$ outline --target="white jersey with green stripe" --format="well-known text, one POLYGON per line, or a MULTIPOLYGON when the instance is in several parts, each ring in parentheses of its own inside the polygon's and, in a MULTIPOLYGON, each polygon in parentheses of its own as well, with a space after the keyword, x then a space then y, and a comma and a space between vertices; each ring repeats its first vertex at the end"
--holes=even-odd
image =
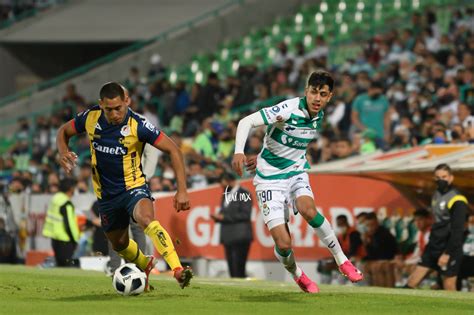
POLYGON ((286 100, 274 106, 261 109, 260 112, 267 127, 262 150, 258 156, 256 173, 259 178, 272 180, 277 179, 286 179, 298 174, 305 172, 309 167, 306 157, 306 150, 309 143, 316 138, 321 128, 324 114, 322 110, 313 118, 311 118, 307 109, 306 97, 301 98, 294 98, 286 100))

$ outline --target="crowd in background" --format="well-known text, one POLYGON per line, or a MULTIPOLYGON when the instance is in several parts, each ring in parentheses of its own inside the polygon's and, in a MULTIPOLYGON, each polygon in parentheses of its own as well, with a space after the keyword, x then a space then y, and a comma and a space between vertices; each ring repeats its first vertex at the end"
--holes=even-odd
MULTIPOLYGON (((307 76, 316 69, 325 68, 333 74, 336 82, 335 95, 325 111, 325 124, 319 138, 310 144, 307 154, 309 164, 323 163, 380 150, 403 149, 425 144, 474 143, 474 14, 471 8, 453 11, 448 33, 441 34, 434 12, 414 13, 409 27, 377 35, 364 43, 362 52, 354 59, 349 59, 337 67, 328 64, 329 47, 322 36, 315 37, 315 48, 307 52, 301 43, 293 53, 282 41, 279 45, 272 67, 260 69, 255 65, 241 66, 235 75, 224 78, 209 72, 205 84, 195 83, 190 85, 182 80, 172 85, 165 74, 167 70, 155 55, 147 73, 141 73, 135 66, 122 81, 129 91, 132 101, 131 108, 149 117, 175 141, 185 156, 189 188, 202 188, 217 182, 229 167, 233 153, 236 128, 240 118, 256 110, 268 99, 302 96, 307 76)), ((48 116, 39 116, 33 124, 25 118, 19 119, 14 144, 7 153, 0 157, 0 171, 6 171, 0 179, 8 192, 53 193, 58 191, 60 178, 64 175, 56 160, 55 135, 61 124, 73 118, 75 114, 95 105, 80 95, 80 88, 70 84, 61 100, 67 105, 48 116)), ((420 230, 417 221, 423 220, 428 226, 430 218, 422 211, 406 227, 407 232, 414 226, 408 237, 397 235, 395 224, 389 218, 381 224, 373 214, 358 215, 356 227, 351 227, 345 219, 338 219, 338 228, 359 232, 359 246, 345 249, 352 257, 366 264, 366 271, 378 285, 389 286, 402 282, 407 273, 406 262, 419 240, 415 232, 420 230), (372 241, 376 237, 383 239, 382 248, 375 248, 372 241), (390 263, 372 263, 381 260, 390 263)), ((92 192, 88 139, 84 136, 76 139, 73 146, 81 161, 75 171, 78 192, 92 192)), ((151 191, 173 191, 175 187, 175 176, 168 156, 161 154, 155 175, 148 180, 151 191)), ((245 151, 249 157, 260 153, 265 129, 252 130, 245 151)), ((0 22, 4 17, 7 0, 0 3, 0 22)), ((320 263, 322 274, 331 270, 320 263)), ((351 246, 348 242, 340 241, 345 246, 351 246)))
MULTIPOLYGON (((269 99, 301 96, 308 74, 318 68, 329 68, 336 80, 335 95, 325 111, 325 125, 319 138, 310 144, 307 154, 310 164, 317 164, 375 151, 411 147, 423 144, 464 143, 474 142, 474 17, 472 8, 453 12, 448 34, 441 34, 434 12, 413 13, 411 27, 376 35, 364 44, 364 50, 354 59, 350 59, 335 68, 328 64, 329 48, 322 36, 315 37, 315 49, 306 52, 303 45, 297 45, 296 52, 290 52, 284 42, 280 43, 272 66, 262 70, 255 65, 241 66, 235 76, 221 78, 215 73, 209 73, 205 84, 194 83, 190 87, 183 80, 172 85, 165 75, 165 69, 160 59, 154 56, 148 73, 142 73, 134 66, 122 81, 129 90, 133 109, 155 119, 156 123, 171 136, 181 148, 186 158, 190 187, 195 188, 216 182, 223 170, 228 168, 233 152, 235 131, 239 118, 259 108, 259 104, 269 99)), ((26 190, 36 193, 57 191, 58 178, 62 176, 56 162, 55 135, 60 125, 94 104, 86 101, 72 84, 67 87, 62 101, 68 105, 48 116, 37 117, 33 128, 27 119, 19 119, 15 144, 0 160, 0 170, 14 171, 9 176, 3 178, 14 192, 26 190), (27 141, 33 137, 32 145, 27 141)), ((82 137, 75 142, 74 147, 80 157, 81 164, 76 170, 80 191, 91 191, 87 137, 82 137)), ((174 190, 175 181, 168 157, 162 154, 155 176, 151 181, 152 190, 174 190)), ((247 155, 257 155, 261 148, 264 129, 256 129, 250 134, 246 149, 247 155)))
MULTIPOLYGON (((420 261, 430 239, 431 228, 435 220, 430 211, 424 208, 418 208, 410 218, 393 216, 381 219, 375 212, 362 212, 357 215, 355 222, 351 224, 345 215, 338 216, 336 220, 336 232, 342 247, 348 258, 355 262, 364 273, 364 281, 360 284, 365 285, 384 287, 405 287, 409 276, 420 261)), ((468 228, 465 232, 462 263, 458 274, 457 285, 457 290, 466 289, 474 291, 474 266, 472 262, 474 258, 474 214, 470 214, 467 220, 468 228)), ((340 275, 332 257, 318 262, 318 270, 320 274, 322 283, 346 283, 347 279, 340 275)), ((429 287, 433 289, 442 289, 442 280, 438 272, 432 271, 422 284, 423 287, 429 287)))
POLYGON ((15 0, 0 0, 0 25, 4 22, 14 22, 22 17, 25 13, 30 12, 34 9, 43 9, 48 7, 60 1, 56 0, 20 0, 22 1, 15 0))

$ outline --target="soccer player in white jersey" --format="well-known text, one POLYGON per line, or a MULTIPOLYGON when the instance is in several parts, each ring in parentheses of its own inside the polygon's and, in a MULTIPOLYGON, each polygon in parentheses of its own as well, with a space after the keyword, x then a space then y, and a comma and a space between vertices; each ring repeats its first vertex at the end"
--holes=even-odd
POLYGON ((259 207, 265 222, 275 243, 274 252, 276 257, 292 275, 295 281, 304 292, 313 293, 319 292, 319 288, 303 271, 296 263, 292 249, 290 232, 287 225, 288 219, 288 204, 292 204, 294 210, 299 212, 315 231, 318 236, 334 257, 341 273, 354 283, 363 279, 363 275, 348 259, 343 252, 335 234, 328 221, 317 211, 308 176, 304 169, 310 168, 306 158, 306 150, 309 142, 316 137, 321 127, 324 114, 323 110, 333 95, 334 80, 328 72, 322 71, 316 71, 311 74, 308 80, 304 97, 288 99, 274 106, 262 109, 240 120, 237 130, 235 150, 232 166, 238 175, 242 177, 243 165, 247 163, 244 148, 249 132, 252 127, 268 125, 264 140, 264 146, 257 158, 256 175, 253 182, 256 188, 259 207))

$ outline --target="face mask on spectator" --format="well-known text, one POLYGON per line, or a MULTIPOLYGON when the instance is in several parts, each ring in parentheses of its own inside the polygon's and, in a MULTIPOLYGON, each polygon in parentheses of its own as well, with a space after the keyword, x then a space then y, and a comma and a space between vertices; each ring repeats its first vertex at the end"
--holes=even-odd
POLYGON ((441 193, 442 193, 446 192, 449 187, 449 185, 448 181, 440 179, 438 180, 436 180, 437 190, 441 193))
POLYGON ((365 224, 358 224, 357 227, 357 231, 362 234, 363 234, 367 232, 367 228, 365 224))
POLYGON ((347 230, 347 227, 342 227, 336 226, 335 230, 335 234, 338 235, 345 234, 347 230))
POLYGON ((443 144, 445 143, 445 139, 441 137, 437 137, 433 138, 433 143, 436 144, 443 144))
POLYGON ((421 121, 421 120, 420 116, 419 116, 416 115, 412 117, 412 119, 414 124, 419 125, 421 121))

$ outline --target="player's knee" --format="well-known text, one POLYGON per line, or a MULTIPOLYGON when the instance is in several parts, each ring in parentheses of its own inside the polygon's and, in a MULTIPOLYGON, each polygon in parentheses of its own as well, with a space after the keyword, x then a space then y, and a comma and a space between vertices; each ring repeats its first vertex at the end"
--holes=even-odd
POLYGON ((113 249, 118 252, 123 250, 127 248, 129 245, 129 239, 127 238, 118 238, 120 239, 110 240, 112 244, 113 249))
POLYGON ((279 250, 280 249, 282 251, 290 251, 292 247, 291 246, 291 240, 280 239, 275 242, 275 243, 279 250))

